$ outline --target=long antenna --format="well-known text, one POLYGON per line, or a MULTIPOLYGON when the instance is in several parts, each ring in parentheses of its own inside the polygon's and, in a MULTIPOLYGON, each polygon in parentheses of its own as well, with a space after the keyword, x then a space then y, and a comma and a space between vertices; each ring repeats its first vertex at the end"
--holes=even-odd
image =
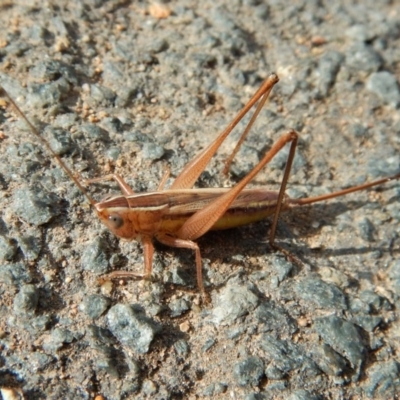
POLYGON ((38 130, 29 120, 16 103, 4 88, 0 84, 0 96, 4 96, 7 97, 11 104, 12 104, 19 115, 25 122, 28 126, 33 134, 39 139, 42 144, 51 154, 57 161, 61 167, 69 177, 77 186, 93 207, 97 204, 74 175, 71 170, 62 160, 58 154, 56 154, 49 144, 41 135, 38 130))

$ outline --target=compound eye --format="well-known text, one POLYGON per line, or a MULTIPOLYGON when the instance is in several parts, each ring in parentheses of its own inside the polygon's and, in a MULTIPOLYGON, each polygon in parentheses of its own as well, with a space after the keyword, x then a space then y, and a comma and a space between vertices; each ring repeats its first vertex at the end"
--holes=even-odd
POLYGON ((120 216, 116 214, 112 215, 110 215, 108 216, 108 220, 110 223, 113 229, 117 229, 121 227, 124 223, 123 218, 120 216))

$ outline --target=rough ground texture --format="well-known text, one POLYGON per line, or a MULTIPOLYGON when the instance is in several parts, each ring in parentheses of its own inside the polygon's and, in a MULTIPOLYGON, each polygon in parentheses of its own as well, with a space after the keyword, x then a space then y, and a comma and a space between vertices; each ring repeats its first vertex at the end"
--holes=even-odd
MULTIPOLYGON (((157 246, 152 283, 135 280, 99 285, 98 276, 114 270, 143 271, 143 255, 139 242, 121 242, 102 226, 75 185, 69 180, 8 104, 1 99, 0 228, 0 388, 15 388, 13 399, 22 393, 26 399, 89 399, 100 395, 107 399, 149 398, 154 399, 206 398, 257 399, 395 398, 400 391, 399 366, 400 248, 400 183, 396 181, 377 188, 296 210, 284 216, 278 225, 277 242, 302 261, 294 265, 268 246, 269 221, 232 231, 211 233, 200 239, 206 288, 212 301, 200 306, 192 251, 157 246)), ((299 1, 291 2, 259 0, 176 1, 159 4, 137 1, 5 1, 0 1, 0 82, 78 176, 92 178, 114 173, 124 176, 135 192, 155 190, 167 164, 172 168, 168 186, 187 162, 216 137, 272 71, 281 77, 251 134, 233 163, 229 179, 219 173, 245 123, 234 131, 198 181, 198 187, 231 186, 249 171, 277 138, 288 128, 296 129, 301 137, 288 192, 293 197, 313 196, 400 172, 400 6, 398 1, 299 1)), ((287 153, 283 151, 252 183, 278 189, 287 153)), ((90 185, 90 192, 97 201, 119 188, 111 182, 90 185)))

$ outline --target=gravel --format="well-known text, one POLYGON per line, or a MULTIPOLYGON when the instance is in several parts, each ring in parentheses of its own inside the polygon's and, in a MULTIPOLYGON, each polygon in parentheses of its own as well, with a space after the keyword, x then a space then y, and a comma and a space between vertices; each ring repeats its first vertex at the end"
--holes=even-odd
MULTIPOLYGON (((397 180, 382 187, 291 211, 279 220, 276 241, 300 262, 273 252, 268 243, 269 221, 227 232, 212 232, 198 240, 203 259, 203 276, 209 302, 205 304, 197 291, 194 254, 188 250, 156 246, 152 277, 99 284, 99 276, 117 269, 143 273, 143 252, 140 243, 119 241, 98 221, 84 197, 16 114, 0 98, 0 209, 0 390, 3 398, 48 399, 139 398, 166 399, 207 398, 257 399, 394 398, 400 391, 399 371, 400 243, 400 188, 397 180)), ((168 166, 171 170, 166 189, 186 164, 222 131, 270 73, 277 72, 280 80, 232 165, 230 178, 219 173, 249 119, 248 115, 227 139, 196 184, 200 187, 232 186, 242 178, 286 129, 295 128, 301 135, 287 192, 294 197, 316 196, 400 172, 400 13, 396 2, 288 2, 263 0, 126 2, 121 0, 52 1, 49 8, 34 0, 9 2, 0 6, 0 82, 81 182, 114 173, 123 177, 134 192, 155 191, 168 166)), ((253 184, 278 190, 287 154, 285 149, 257 177, 253 184)), ((85 184, 96 202, 120 190, 113 181, 85 184)))

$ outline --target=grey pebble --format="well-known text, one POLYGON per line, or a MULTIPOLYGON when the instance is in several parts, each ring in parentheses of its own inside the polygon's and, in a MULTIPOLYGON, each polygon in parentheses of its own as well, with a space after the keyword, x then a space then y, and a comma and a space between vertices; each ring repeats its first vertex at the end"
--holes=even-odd
POLYGON ((260 340, 260 346, 265 352, 268 358, 272 360, 277 368, 285 374, 295 369, 301 369, 303 373, 308 376, 314 376, 318 374, 319 370, 313 360, 308 357, 300 347, 289 341, 277 339, 274 335, 264 334, 260 340))
POLYGON ((362 337, 356 326, 350 322, 336 316, 332 315, 326 317, 318 318, 315 322, 315 330, 320 335, 324 342, 332 347, 339 354, 349 360, 356 373, 355 379, 358 379, 361 367, 365 359, 367 350, 362 337))
POLYGON ((79 132, 84 134, 84 136, 92 140, 98 140, 103 142, 107 142, 110 140, 108 132, 100 127, 96 125, 92 124, 84 124, 79 127, 79 132))
POLYGON ((157 385, 153 382, 155 381, 149 380, 148 379, 144 381, 142 385, 142 392, 147 396, 154 396, 157 392, 157 385))
POLYGON ((108 158, 115 161, 118 159, 121 153, 121 149, 117 147, 113 146, 115 147, 111 147, 106 150, 106 154, 107 158, 108 158))
POLYGON ((366 74, 370 74, 377 71, 382 65, 382 60, 379 54, 373 49, 370 47, 360 42, 355 44, 348 48, 346 52, 346 56, 345 60, 348 67, 353 74, 358 74, 362 73, 366 74))
POLYGON ((159 38, 159 39, 151 41, 151 43, 148 48, 148 51, 152 52, 156 54, 164 51, 168 49, 169 45, 167 40, 163 38, 159 38))
POLYGON ((103 274, 107 272, 109 265, 107 253, 108 251, 108 246, 106 240, 100 237, 96 237, 92 242, 87 245, 83 252, 81 259, 81 264, 84 270, 96 273, 97 274, 103 274))
POLYGON ((373 312, 388 311, 392 309, 392 306, 390 302, 384 297, 379 295, 371 290, 365 290, 360 293, 359 297, 364 303, 368 305, 373 312))
POLYGON ((96 356, 93 361, 93 365, 96 370, 100 372, 105 372, 109 374, 114 378, 119 378, 120 376, 117 369, 117 363, 115 359, 116 353, 112 347, 102 346, 96 346, 96 356))
POLYGON ((346 36, 358 42, 367 42, 367 41, 372 39, 373 37, 373 33, 369 31, 368 27, 365 25, 359 24, 355 24, 346 30, 346 36))
POLYGON ((108 308, 110 304, 110 300, 102 295, 97 294, 93 294, 85 297, 78 308, 91 318, 96 319, 100 317, 108 308))
POLYGON ((247 314, 255 309, 259 301, 258 297, 246 286, 236 284, 231 280, 220 292, 216 300, 216 305, 212 311, 213 314, 212 319, 216 325, 230 325, 238 318, 247 314))
POLYGON ((52 126, 47 126, 44 131, 44 135, 47 141, 49 142, 50 146, 55 153, 59 155, 63 155, 72 152, 76 148, 71 138, 70 134, 66 129, 56 128, 52 126))
POLYGON ((31 368, 34 373, 41 371, 42 371, 48 367, 53 360, 53 357, 50 356, 46 354, 36 351, 36 352, 32 353, 29 358, 29 364, 31 368))
POLYGON ((268 379, 273 380, 280 380, 284 378, 285 374, 278 368, 275 365, 271 364, 267 366, 267 367, 265 370, 265 374, 268 379))
POLYGON ((245 386, 249 385, 253 386, 257 386, 260 382, 264 374, 264 367, 263 362, 261 358, 255 356, 251 356, 238 362, 234 367, 234 376, 236 380, 240 386, 245 386))
POLYGON ((41 238, 37 237, 33 235, 25 234, 26 235, 21 235, 17 237, 17 241, 18 245, 22 252, 26 260, 32 261, 37 259, 42 249, 42 243, 41 238))
POLYGON ((219 382, 217 383, 213 383, 207 386, 203 391, 203 396, 208 397, 212 397, 225 393, 227 389, 228 385, 219 382))
POLYGON ((17 189, 14 193, 12 206, 13 212, 25 221, 33 225, 38 226, 42 225, 50 221, 53 217, 57 216, 59 212, 56 207, 58 202, 56 197, 54 194, 46 192, 43 189, 23 187, 21 189, 17 189))
POLYGON ((265 332, 269 331, 273 331, 279 333, 280 335, 285 334, 292 335, 297 329, 297 325, 295 321, 284 309, 284 308, 278 305, 274 301, 266 301, 262 303, 258 306, 254 312, 256 319, 264 325, 260 330, 265 332))
POLYGON ((273 256, 271 262, 278 279, 278 283, 282 282, 289 277, 292 272, 294 267, 293 263, 289 262, 284 256, 276 255, 278 256, 273 256))
POLYGON ((64 95, 68 93, 70 86, 65 79, 62 78, 57 81, 49 83, 39 84, 34 84, 29 87, 28 93, 26 97, 26 103, 30 108, 35 109, 42 109, 51 107, 59 105, 64 95))
POLYGON ((377 316, 365 315, 357 315, 352 318, 352 322, 353 322, 361 327, 368 332, 372 332, 381 324, 383 320, 382 317, 377 316))
POLYGON ((138 353, 142 354, 147 353, 157 331, 154 323, 151 323, 149 319, 144 316, 142 312, 137 311, 129 305, 117 304, 110 309, 107 314, 107 320, 109 328, 113 334, 123 345, 128 347, 138 353))
POLYGON ((121 133, 124 131, 124 125, 119 118, 115 117, 107 117, 103 119, 102 118, 101 124, 102 128, 104 128, 107 132, 111 132, 116 134, 121 133))
POLYGON ((157 160, 162 158, 165 152, 164 148, 161 146, 155 143, 151 142, 147 142, 143 144, 142 152, 143 158, 146 159, 153 161, 157 160))
POLYGON ((16 253, 17 249, 15 243, 10 239, 5 236, 1 235, 0 236, 0 260, 5 261, 11 261, 14 257, 16 253))
POLYGON ((387 149, 383 156, 372 156, 369 160, 367 166, 367 170, 371 177, 375 179, 384 176, 388 176, 393 175, 399 173, 400 169, 400 155, 393 153, 392 149, 387 149))
POLYGON ((59 328, 55 328, 51 333, 51 335, 44 342, 42 346, 45 351, 51 354, 53 354, 64 346, 64 344, 70 344, 75 338, 74 334, 70 330, 66 329, 59 328))
POLYGON ((12 285, 19 286, 25 283, 28 283, 32 281, 32 275, 26 264, 20 263, 12 263, 14 264, 0 265, 0 282, 6 283, 8 285, 12 285))
POLYGON ((370 91, 376 94, 384 103, 396 108, 400 106, 400 92, 399 85, 397 81, 395 76, 391 73, 387 71, 379 71, 371 74, 368 79, 366 84, 366 88, 370 91))
POLYGON ((316 363, 320 369, 328 375, 333 376, 338 376, 343 374, 347 365, 347 361, 343 357, 333 350, 330 346, 326 344, 322 344, 321 346, 316 346, 313 350, 311 354, 313 359, 316 363))
POLYGON ((396 361, 392 360, 390 361, 377 363, 370 368, 367 373, 369 378, 365 383, 365 390, 367 395, 371 398, 395 398, 400 392, 400 369, 399 365, 396 361))
POLYGON ((170 302, 169 307, 171 311, 171 317, 177 317, 183 314, 190 309, 190 304, 187 300, 183 298, 179 298, 174 300, 170 302))
POLYGON ((86 98, 86 103, 93 108, 99 108, 101 105, 106 106, 112 106, 114 102, 116 96, 114 92, 110 89, 104 86, 97 84, 91 84, 89 87, 89 97, 86 98))
POLYGON ((15 314, 21 316, 30 316, 34 315, 39 299, 39 291, 37 287, 33 284, 29 284, 21 287, 19 293, 14 297, 13 307, 15 314))
POLYGON ((183 339, 178 339, 174 344, 174 348, 178 356, 183 357, 184 357, 189 353, 190 349, 189 345, 187 341, 183 339))
POLYGON ((204 343, 202 347, 201 348, 202 352, 207 352, 210 348, 216 344, 216 339, 214 338, 207 338, 204 343))
POLYGON ((295 283, 294 289, 299 297, 306 301, 310 301, 317 307, 332 309, 340 309, 344 310, 347 309, 346 299, 343 293, 339 288, 332 284, 327 283, 317 278, 311 278, 306 278, 295 283))
POLYGON ((316 84, 319 91, 324 98, 327 95, 331 87, 334 85, 337 74, 344 59, 344 55, 336 51, 328 51, 323 54, 318 62, 318 66, 316 70, 316 84))
POLYGON ((76 73, 73 69, 73 67, 66 64, 58 60, 51 59, 36 63, 30 70, 30 75, 38 80, 47 81, 53 81, 58 79, 60 75, 61 75, 68 79, 72 83, 77 84, 76 73))

